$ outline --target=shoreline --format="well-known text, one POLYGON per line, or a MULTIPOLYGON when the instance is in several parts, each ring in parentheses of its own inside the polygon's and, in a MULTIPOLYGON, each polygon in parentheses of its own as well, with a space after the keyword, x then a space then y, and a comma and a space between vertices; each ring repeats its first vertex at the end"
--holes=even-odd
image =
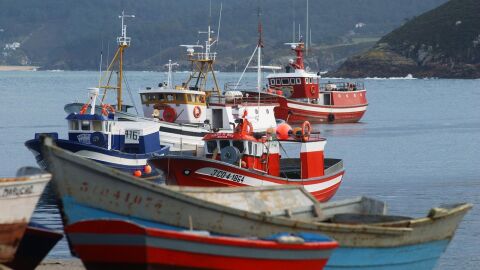
POLYGON ((0 65, 0 71, 34 71, 38 69, 40 67, 36 66, 16 66, 4 65, 0 65))

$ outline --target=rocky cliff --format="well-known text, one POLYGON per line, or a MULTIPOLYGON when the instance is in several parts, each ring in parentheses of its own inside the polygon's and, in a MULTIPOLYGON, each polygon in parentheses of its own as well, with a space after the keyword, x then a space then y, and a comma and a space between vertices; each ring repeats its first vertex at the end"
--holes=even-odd
POLYGON ((378 41, 373 48, 361 54, 348 59, 338 70, 329 74, 330 76, 351 77, 401 77, 411 74, 416 77, 463 78, 480 78, 480 15, 480 0, 452 0, 439 7, 423 14, 407 22, 402 26, 388 34, 378 41))

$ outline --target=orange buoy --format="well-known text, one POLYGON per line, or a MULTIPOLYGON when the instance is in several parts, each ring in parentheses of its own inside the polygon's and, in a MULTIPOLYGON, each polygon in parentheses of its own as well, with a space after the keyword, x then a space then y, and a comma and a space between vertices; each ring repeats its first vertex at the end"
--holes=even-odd
POLYGON ((283 124, 278 125, 276 130, 276 134, 277 138, 281 140, 285 140, 288 139, 292 131, 292 130, 291 126, 286 123, 281 123, 283 124))
POLYGON ((142 172, 139 170, 135 170, 133 174, 133 175, 137 177, 141 177, 142 176, 142 172))
POLYGON ((300 127, 295 127, 293 130, 293 134, 296 138, 297 139, 301 139, 303 137, 302 134, 302 128, 300 127))
POLYGON ((147 164, 147 165, 144 166, 144 171, 146 174, 150 174, 152 171, 152 170, 151 166, 147 164))

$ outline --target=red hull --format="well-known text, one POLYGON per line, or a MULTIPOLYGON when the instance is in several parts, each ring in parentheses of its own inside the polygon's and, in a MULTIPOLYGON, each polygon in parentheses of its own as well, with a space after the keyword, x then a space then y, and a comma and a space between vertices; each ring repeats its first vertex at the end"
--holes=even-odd
POLYGON ((18 246, 24 234, 25 230, 27 226, 27 222, 20 221, 18 223, 4 224, 0 224, 0 262, 6 262, 11 261, 14 257, 18 246))
POLYGON ((73 245, 75 251, 88 269, 190 269, 194 268, 215 269, 322 269, 326 263, 333 249, 337 247, 337 243, 328 239, 302 244, 282 244, 275 241, 254 240, 230 237, 208 236, 191 233, 141 227, 133 223, 113 220, 94 220, 81 222, 68 226, 66 230, 73 245))
POLYGON ((278 97, 279 106, 275 108, 275 117, 282 119, 290 123, 298 124, 307 121, 314 123, 349 123, 358 122, 363 116, 366 111, 368 105, 365 96, 365 91, 357 91, 360 93, 355 93, 355 99, 353 96, 354 94, 350 92, 342 93, 331 93, 335 97, 333 99, 336 105, 318 105, 286 98, 282 97, 278 97), (360 94, 362 94, 362 98, 360 98, 360 94))
POLYGON ((192 157, 170 156, 168 157, 159 157, 150 161, 154 166, 164 172, 168 183, 183 186, 222 187, 254 186, 275 185, 301 185, 315 197, 318 201, 323 202, 327 201, 334 196, 340 185, 345 171, 342 169, 332 174, 316 178, 304 179, 303 181, 287 180, 283 178, 275 177, 265 174, 256 173, 255 171, 243 169, 223 162, 192 157))

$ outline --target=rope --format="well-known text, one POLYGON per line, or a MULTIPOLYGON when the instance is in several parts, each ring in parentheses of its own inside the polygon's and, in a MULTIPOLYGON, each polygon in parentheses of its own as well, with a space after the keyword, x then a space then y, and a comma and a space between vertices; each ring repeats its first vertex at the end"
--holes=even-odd
POLYGON ((123 76, 125 84, 126 87, 129 94, 129 96, 134 108, 137 115, 139 114, 137 108, 136 109, 136 104, 133 98, 133 96, 130 90, 131 90, 129 84, 125 75, 125 74, 124 72, 123 76))

